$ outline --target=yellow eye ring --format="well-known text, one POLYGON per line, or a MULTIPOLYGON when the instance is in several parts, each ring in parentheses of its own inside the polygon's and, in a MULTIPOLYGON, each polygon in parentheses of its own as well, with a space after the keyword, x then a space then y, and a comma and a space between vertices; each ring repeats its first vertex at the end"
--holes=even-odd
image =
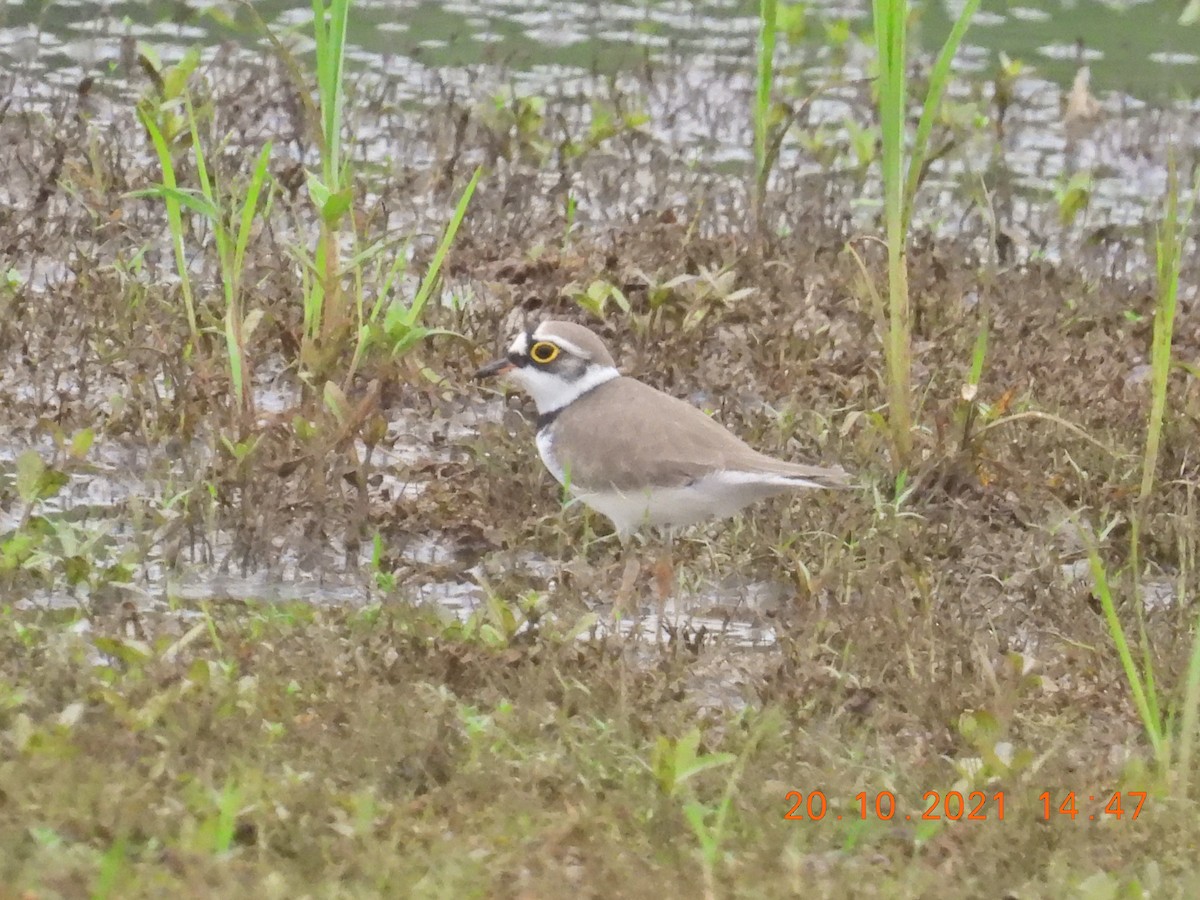
POLYGON ((545 341, 540 341, 533 344, 529 352, 529 356, 535 363, 542 364, 548 364, 555 360, 560 352, 560 348, 555 344, 545 341))

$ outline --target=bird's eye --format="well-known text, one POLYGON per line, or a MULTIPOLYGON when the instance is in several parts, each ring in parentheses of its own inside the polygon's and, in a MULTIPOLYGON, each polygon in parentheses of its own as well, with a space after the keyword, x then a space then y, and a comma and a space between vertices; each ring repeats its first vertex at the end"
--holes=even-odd
POLYGON ((545 341, 540 341, 533 344, 529 352, 530 357, 535 363, 542 364, 547 364, 556 359, 560 352, 560 348, 555 344, 545 341))

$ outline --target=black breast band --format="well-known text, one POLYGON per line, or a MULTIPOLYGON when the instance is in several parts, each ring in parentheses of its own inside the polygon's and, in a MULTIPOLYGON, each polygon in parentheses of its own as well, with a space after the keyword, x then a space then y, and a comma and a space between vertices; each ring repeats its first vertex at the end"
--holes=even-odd
POLYGON ((539 433, 553 424, 562 412, 566 410, 572 404, 587 396, 598 388, 610 382, 607 380, 597 384, 575 397, 568 403, 562 406, 544 413, 540 413, 536 421, 537 431, 539 433))

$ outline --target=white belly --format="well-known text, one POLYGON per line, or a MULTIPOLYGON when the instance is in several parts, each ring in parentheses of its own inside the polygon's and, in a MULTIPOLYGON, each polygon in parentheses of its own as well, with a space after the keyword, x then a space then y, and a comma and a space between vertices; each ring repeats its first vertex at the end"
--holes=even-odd
POLYGON ((761 497, 776 493, 778 489, 763 492, 730 489, 728 485, 715 485, 698 482, 694 485, 683 487, 659 488, 628 492, 589 492, 571 490, 581 501, 609 518, 619 533, 630 533, 644 526, 662 526, 681 527, 711 518, 722 518, 732 515, 748 504, 761 497))
POLYGON ((731 473, 719 473, 686 486, 650 488, 624 491, 606 490, 590 490, 570 482, 569 474, 553 455, 548 429, 539 433, 536 441, 539 453, 546 467, 560 484, 567 486, 573 496, 610 519, 618 532, 628 534, 644 526, 684 526, 710 518, 730 516, 751 502, 800 486, 776 480, 759 481, 731 473))

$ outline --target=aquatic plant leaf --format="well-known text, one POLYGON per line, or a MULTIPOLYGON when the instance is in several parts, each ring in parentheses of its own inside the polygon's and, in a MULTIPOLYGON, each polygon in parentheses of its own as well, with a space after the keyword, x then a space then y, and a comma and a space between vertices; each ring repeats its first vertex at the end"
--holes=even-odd
POLYGON ((324 184, 318 176, 308 171, 306 181, 310 197, 314 205, 318 210, 322 209, 329 200, 331 193, 330 189, 324 184))
POLYGON ((345 188, 329 196, 328 201, 321 207, 321 215, 325 222, 331 224, 336 222, 351 209, 353 201, 353 188, 345 188))
POLYGON ((323 397, 324 403, 341 425, 346 423, 348 416, 348 402, 344 393, 338 385, 331 381, 327 381, 324 386, 323 397))
POLYGON ((164 99, 170 100, 180 97, 186 88, 187 82, 191 75, 196 69, 200 61, 200 49, 197 45, 187 50, 179 62, 160 72, 162 79, 162 92, 164 99))
MULTIPOLYGON (((676 770, 675 775, 677 784, 681 784, 701 772, 729 764, 736 760, 736 756, 731 753, 717 753, 700 756, 696 755, 676 760, 676 770)), ((690 749, 694 752, 694 747, 690 749)))
POLYGON ((96 649, 108 656, 132 666, 139 666, 149 661, 153 656, 151 649, 144 642, 129 640, 129 641, 107 636, 97 636, 92 639, 96 649))
POLYGON ((77 459, 81 459, 85 458, 94 441, 94 431, 90 428, 85 428, 74 435, 71 440, 70 453, 73 458, 77 459))
POLYGON ((8 539, 0 543, 0 572, 11 572, 20 568, 36 549, 42 538, 40 532, 27 530, 18 532, 8 539))
POLYGON ((777 29, 784 34, 789 43, 796 43, 804 37, 807 30, 807 6, 803 3, 781 3, 777 10, 777 29))
POLYGON ((731 763, 737 759, 733 753, 698 754, 701 737, 699 728, 694 728, 676 741, 660 736, 653 751, 651 767, 660 786, 666 794, 673 795, 684 782, 703 771, 731 763))
POLYGON ((54 496, 68 481, 67 475, 46 465, 34 450, 27 450, 17 458, 17 490, 22 501, 28 504, 54 496))
POLYGON ((1082 211, 1088 206, 1092 193, 1092 177, 1090 172, 1076 172, 1058 195, 1060 220, 1064 226, 1070 225, 1078 215, 1082 211))
POLYGON ((67 582, 70 586, 75 586, 86 581, 91 572, 91 565, 88 559, 82 556, 76 555, 64 559, 62 563, 64 572, 67 582))
POLYGON ((307 185, 310 197, 325 223, 334 225, 350 208, 353 201, 353 187, 346 187, 336 191, 332 190, 315 173, 307 172, 307 185))
POLYGON ((101 576, 103 583, 113 583, 122 584, 131 582, 133 579, 133 570, 129 565, 123 564, 114 564, 105 568, 101 576))
POLYGON ((37 498, 37 486, 46 466, 37 453, 31 450, 27 450, 18 457, 16 467, 17 478, 16 483, 18 494, 25 503, 32 503, 37 498))
POLYGON ((656 740, 655 746, 651 758, 651 770, 661 791, 668 796, 673 794, 675 789, 675 747, 673 743, 668 737, 660 735, 656 740))

